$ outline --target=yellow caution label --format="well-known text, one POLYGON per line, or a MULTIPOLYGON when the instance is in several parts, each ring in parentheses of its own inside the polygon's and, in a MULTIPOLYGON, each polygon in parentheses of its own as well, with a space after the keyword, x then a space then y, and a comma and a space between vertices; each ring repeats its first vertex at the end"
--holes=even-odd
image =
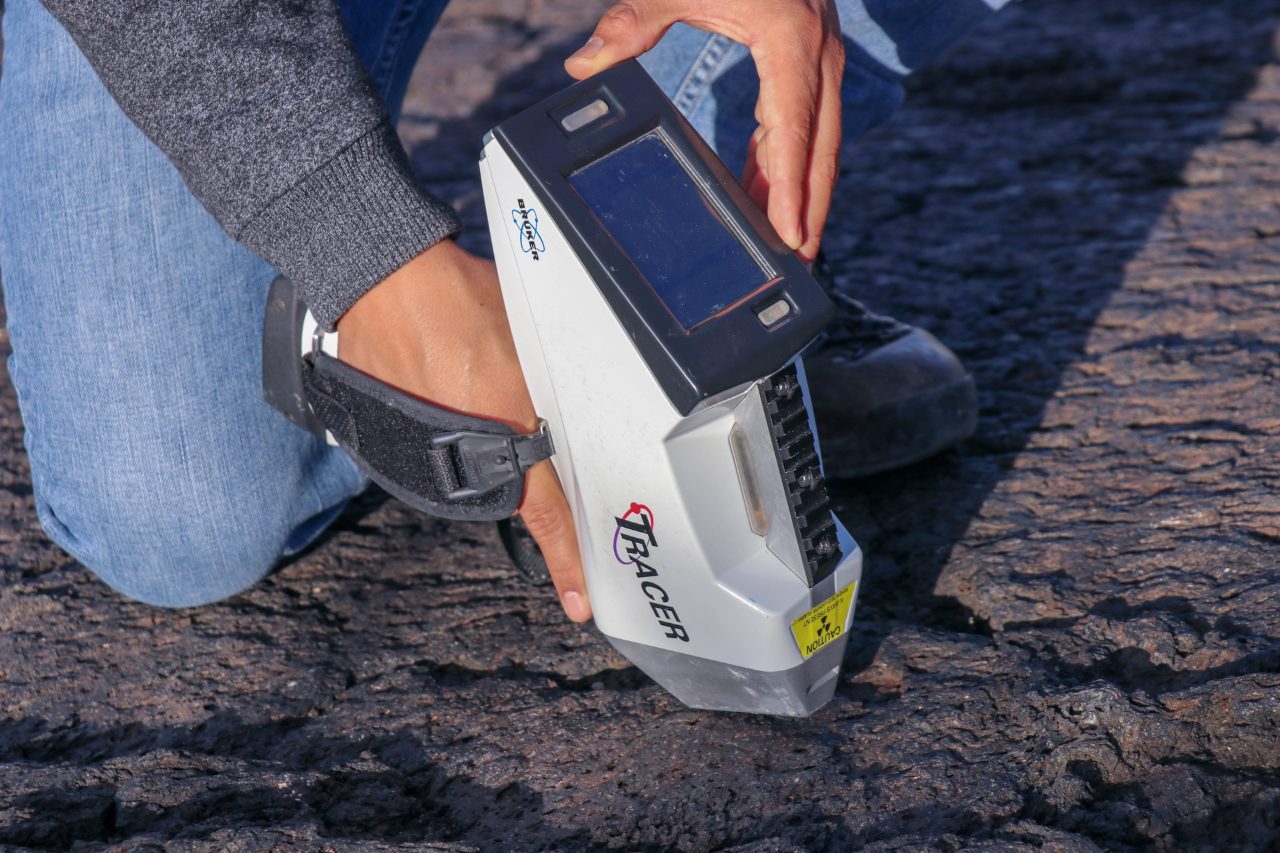
POLYGON ((803 658, 807 659, 822 648, 842 635, 848 620, 848 616, 856 586, 856 582, 845 587, 792 622, 792 632, 803 658))

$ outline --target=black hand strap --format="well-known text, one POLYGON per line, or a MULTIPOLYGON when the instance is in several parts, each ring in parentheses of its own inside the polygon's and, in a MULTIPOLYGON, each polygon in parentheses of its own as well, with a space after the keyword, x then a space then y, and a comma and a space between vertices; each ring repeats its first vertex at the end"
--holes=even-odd
POLYGON ((499 538, 513 564, 525 579, 531 582, 539 583, 549 580, 550 575, 548 566, 537 544, 524 526, 515 519, 504 519, 497 522, 499 538))
POLYGON ((500 520, 513 515, 522 500, 526 470, 555 452, 545 427, 538 432, 519 436, 506 424, 465 415, 424 402, 378 380, 322 352, 314 352, 303 359, 303 382, 311 409, 327 429, 369 477, 393 495, 421 511, 446 518, 466 520, 500 520))

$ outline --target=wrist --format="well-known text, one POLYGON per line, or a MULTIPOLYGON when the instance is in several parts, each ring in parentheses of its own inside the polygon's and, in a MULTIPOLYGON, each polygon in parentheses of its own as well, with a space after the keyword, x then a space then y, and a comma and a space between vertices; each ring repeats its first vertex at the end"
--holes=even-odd
POLYGON ((340 335, 356 334, 379 327, 394 320, 412 300, 411 295, 426 282, 443 279, 439 272, 453 260, 453 254, 461 251, 451 238, 446 238, 415 256, 372 287, 353 303, 337 322, 336 328, 340 335))
MULTIPOLYGON (((394 386, 434 402, 479 416, 507 418, 520 428, 527 427, 524 409, 517 420, 490 399, 495 380, 482 378, 497 364, 517 363, 494 265, 465 251, 448 239, 417 255, 361 297, 339 321, 339 358, 349 365, 394 386)), ((498 382, 508 396, 524 391, 518 369, 498 382)))

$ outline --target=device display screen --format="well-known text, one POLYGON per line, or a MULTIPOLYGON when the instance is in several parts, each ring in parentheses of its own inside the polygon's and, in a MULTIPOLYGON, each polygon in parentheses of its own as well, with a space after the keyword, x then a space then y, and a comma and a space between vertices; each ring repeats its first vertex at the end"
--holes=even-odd
POLYGON ((658 133, 652 131, 571 175, 567 180, 627 255, 683 328, 691 329, 765 284, 771 278, 749 253, 707 199, 658 133))

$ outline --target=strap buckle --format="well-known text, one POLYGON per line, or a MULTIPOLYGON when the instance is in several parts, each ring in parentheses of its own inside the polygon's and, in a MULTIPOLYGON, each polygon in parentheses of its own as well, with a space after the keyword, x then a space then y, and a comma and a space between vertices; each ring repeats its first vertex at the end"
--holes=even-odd
POLYGON ((554 450, 546 421, 540 419, 538 432, 521 435, 504 435, 472 430, 460 430, 431 436, 430 443, 433 450, 444 451, 452 450, 456 463, 453 467, 458 474, 459 485, 445 494, 446 501, 454 502, 482 496, 506 484, 520 479, 533 464, 552 455, 554 450))

